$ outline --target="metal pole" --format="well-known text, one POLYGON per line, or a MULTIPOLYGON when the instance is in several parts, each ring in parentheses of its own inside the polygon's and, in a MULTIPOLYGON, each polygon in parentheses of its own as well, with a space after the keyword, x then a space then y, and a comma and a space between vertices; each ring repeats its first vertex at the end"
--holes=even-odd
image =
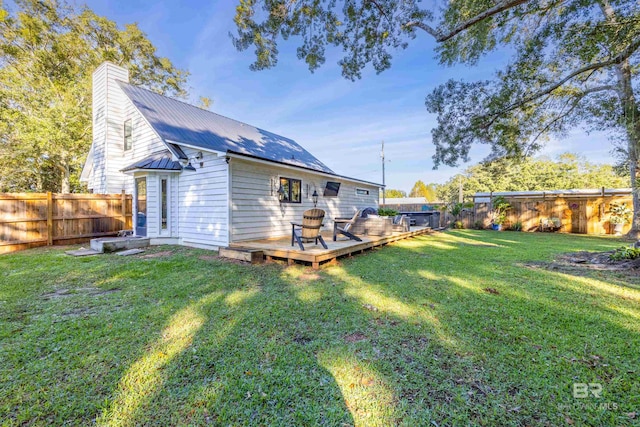
POLYGON ((382 168, 383 198, 383 205, 386 205, 386 196, 385 191, 386 193, 385 173, 385 164, 384 145, 384 141, 382 141, 381 160, 382 158, 382 168))

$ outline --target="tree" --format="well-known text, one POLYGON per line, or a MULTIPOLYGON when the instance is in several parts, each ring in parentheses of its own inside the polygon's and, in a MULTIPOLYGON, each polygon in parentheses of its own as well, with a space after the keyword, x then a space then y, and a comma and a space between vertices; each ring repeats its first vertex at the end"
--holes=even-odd
POLYGON ((519 161, 507 159, 500 159, 471 166, 466 169, 463 174, 459 174, 451 178, 444 184, 438 187, 438 198, 447 201, 457 201, 461 182, 463 187, 465 200, 470 200, 475 192, 524 191, 593 188, 617 188, 624 187, 628 181, 628 176, 620 176, 613 166, 590 163, 584 157, 574 154, 566 153, 559 156, 555 161, 548 158, 527 159, 519 161))
POLYGON ((313 70, 324 63, 326 45, 340 46, 347 55, 340 60, 343 75, 349 79, 359 78, 364 67, 371 63, 378 73, 390 67, 393 50, 407 47, 419 32, 431 36, 438 43, 437 52, 442 64, 466 63, 474 66, 485 53, 507 45, 514 53, 511 63, 492 80, 477 82, 450 81, 434 90, 426 100, 427 110, 438 115, 438 126, 431 132, 436 146, 435 164, 457 165, 461 161, 468 161, 469 148, 476 143, 490 144, 493 158, 527 156, 538 150, 550 135, 563 136, 569 129, 582 124, 590 128, 607 129, 621 142, 633 193, 634 215, 631 236, 640 237, 640 198, 638 192, 638 161, 640 154, 640 113, 634 86, 637 79, 640 42, 640 9, 632 0, 574 0, 541 2, 530 0, 451 0, 438 14, 415 1, 374 0, 376 1, 293 2, 241 1, 235 17, 238 33, 233 42, 241 50, 254 46, 257 54, 252 69, 268 68, 277 64, 277 38, 302 37, 297 54, 313 70))
POLYGON ((135 23, 120 30, 114 22, 95 14, 87 8, 77 10, 58 0, 16 0, 14 11, 0 5, 0 124, 0 164, 0 191, 22 191, 26 190, 67 192, 81 188, 78 176, 91 143, 91 73, 101 63, 107 60, 129 68, 132 83, 143 85, 159 93, 183 96, 187 73, 175 68, 168 59, 157 56, 155 48, 135 23))
POLYGON ((406 192, 400 190, 392 189, 386 189, 385 192, 385 197, 388 198, 403 198, 407 197, 406 192))
POLYGON ((210 110, 211 105, 213 104, 213 100, 211 98, 203 96, 200 96, 199 98, 198 107, 206 110, 210 110))
POLYGON ((419 179, 414 185, 408 197, 424 197, 428 201, 432 201, 436 200, 436 187, 433 183, 428 185, 419 179))

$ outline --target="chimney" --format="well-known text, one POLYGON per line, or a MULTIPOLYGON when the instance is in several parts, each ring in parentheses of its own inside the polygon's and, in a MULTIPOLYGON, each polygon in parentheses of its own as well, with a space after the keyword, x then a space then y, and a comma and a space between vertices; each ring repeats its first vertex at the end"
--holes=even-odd
POLYGON ((119 193, 123 187, 123 178, 119 171, 122 166, 123 146, 123 125, 127 100, 126 96, 119 86, 118 81, 129 83, 128 70, 109 62, 103 62, 94 72, 92 76, 92 86, 93 90, 92 97, 93 143, 92 147, 93 163, 93 176, 89 179, 88 186, 96 193, 119 193))

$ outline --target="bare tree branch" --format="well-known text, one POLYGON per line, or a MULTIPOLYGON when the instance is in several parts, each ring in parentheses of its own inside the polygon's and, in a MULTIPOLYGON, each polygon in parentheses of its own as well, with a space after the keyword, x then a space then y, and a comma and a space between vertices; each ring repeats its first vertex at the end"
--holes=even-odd
POLYGON ((530 147, 534 145, 538 140, 540 138, 551 129, 551 127, 566 117, 574 111, 580 103, 580 102, 588 93, 584 92, 577 98, 569 101, 565 106, 571 104, 570 108, 564 112, 560 112, 560 114, 545 125, 532 140, 529 145, 530 147))
POLYGON ((421 21, 410 21, 403 25, 407 28, 414 27, 419 28, 431 35, 439 42, 443 42, 448 40, 472 26, 485 19, 529 1, 531 0, 504 0, 497 3, 494 7, 490 8, 467 20, 461 23, 446 33, 441 30, 436 29, 421 21))
POLYGON ((616 86, 612 85, 604 85, 602 86, 592 87, 581 92, 581 95, 585 96, 592 93, 607 91, 617 91, 618 89, 616 86))
POLYGON ((640 36, 632 41, 633 42, 617 55, 609 60, 587 65, 572 72, 557 82, 540 91, 536 92, 512 105, 516 108, 534 100, 539 97, 550 93, 560 87, 573 78, 583 73, 613 65, 619 64, 630 57, 640 46, 640 36))
MULTIPOLYGON (((620 64, 631 56, 640 46, 640 37, 638 37, 626 48, 617 55, 609 60, 587 65, 572 72, 557 82, 514 103, 499 111, 487 116, 490 120, 490 124, 494 122, 496 118, 502 115, 531 102, 543 96, 548 95, 575 77, 586 72, 603 68, 608 66, 620 64)), ((589 93, 607 90, 618 90, 616 86, 606 85, 587 89, 581 93, 585 95, 589 93)))

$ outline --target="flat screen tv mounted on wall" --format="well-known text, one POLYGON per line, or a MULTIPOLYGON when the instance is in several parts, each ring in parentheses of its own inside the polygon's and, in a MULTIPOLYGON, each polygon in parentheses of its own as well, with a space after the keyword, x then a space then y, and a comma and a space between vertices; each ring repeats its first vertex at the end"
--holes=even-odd
POLYGON ((326 185, 323 196, 326 197, 336 197, 338 194, 340 187, 341 184, 338 182, 333 182, 329 181, 326 185))

